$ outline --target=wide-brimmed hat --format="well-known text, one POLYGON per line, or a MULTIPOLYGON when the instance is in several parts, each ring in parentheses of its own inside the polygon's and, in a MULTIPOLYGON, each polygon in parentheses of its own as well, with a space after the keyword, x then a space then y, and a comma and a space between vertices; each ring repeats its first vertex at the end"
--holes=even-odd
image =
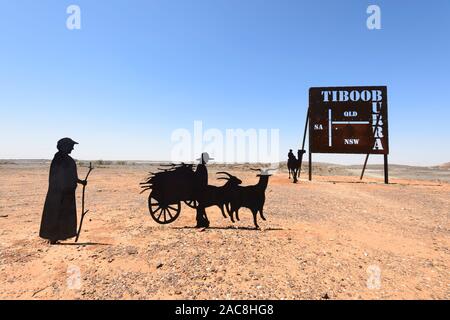
POLYGON ((214 160, 214 158, 211 158, 207 152, 203 152, 205 153, 202 153, 201 158, 197 159, 199 162, 200 160, 205 161, 214 160))
POLYGON ((70 138, 66 137, 61 139, 57 142, 57 148, 58 150, 63 147, 66 146, 74 146, 74 145, 79 143, 75 141, 70 138))

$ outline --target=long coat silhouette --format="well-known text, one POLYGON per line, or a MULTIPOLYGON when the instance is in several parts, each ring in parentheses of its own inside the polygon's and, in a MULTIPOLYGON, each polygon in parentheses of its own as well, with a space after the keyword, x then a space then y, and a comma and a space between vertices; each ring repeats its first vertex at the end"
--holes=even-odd
POLYGON ((67 153, 59 151, 55 155, 51 163, 49 178, 49 187, 44 206, 39 235, 43 238, 48 239, 52 241, 63 240, 70 238, 75 237, 77 233, 77 216, 75 192, 77 187, 78 179, 76 163, 67 153))
POLYGON ((207 187, 208 183, 208 172, 205 164, 201 163, 202 164, 198 164, 195 173, 195 180, 196 186, 199 190, 203 191, 207 187))
POLYGON ((210 158, 208 153, 203 153, 200 159, 199 158, 200 162, 197 166, 195 174, 194 195, 198 202, 196 215, 197 227, 209 227, 209 222, 206 214, 205 207, 205 191, 208 185, 208 172, 206 167, 206 163, 210 160, 213 160, 213 158, 210 158))

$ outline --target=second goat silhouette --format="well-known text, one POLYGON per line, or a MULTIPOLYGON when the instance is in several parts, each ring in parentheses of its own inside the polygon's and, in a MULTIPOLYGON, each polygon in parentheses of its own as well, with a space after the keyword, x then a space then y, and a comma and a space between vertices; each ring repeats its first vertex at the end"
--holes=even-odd
POLYGON ((234 222, 234 218, 233 215, 235 214, 236 219, 239 220, 239 212, 240 208, 246 208, 250 209, 253 215, 254 223, 256 229, 259 229, 259 226, 257 222, 257 215, 259 212, 261 219, 266 220, 264 216, 263 210, 265 201, 265 193, 268 183, 270 176, 269 172, 271 169, 252 169, 251 170, 260 172, 257 176, 260 178, 257 184, 249 186, 236 186, 232 191, 230 195, 230 201, 227 210, 232 221, 234 222))

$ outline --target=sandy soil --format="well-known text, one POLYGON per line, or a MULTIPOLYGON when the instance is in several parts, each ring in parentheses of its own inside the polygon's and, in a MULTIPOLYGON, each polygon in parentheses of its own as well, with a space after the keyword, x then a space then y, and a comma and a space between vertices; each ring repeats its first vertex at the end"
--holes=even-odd
MULTIPOLYGON (((183 204, 180 218, 170 225, 162 226, 155 223, 148 214, 146 194, 140 194, 139 185, 150 168, 145 166, 109 166, 98 168, 92 173, 87 190, 87 206, 90 210, 79 244, 75 246, 67 240, 66 245, 50 246, 37 236, 47 185, 48 165, 24 165, 2 164, 0 168, 0 299, 284 299, 450 299, 450 185, 446 182, 392 179, 392 184, 385 186, 379 178, 368 178, 361 184, 356 176, 316 176, 313 182, 303 180, 297 185, 290 183, 285 173, 277 173, 270 179, 265 209, 267 221, 260 221, 261 231, 253 230, 251 212, 242 210, 241 221, 234 224, 214 207, 207 210, 212 227, 202 232, 194 228, 196 212, 183 204), (80 270, 80 282, 76 279, 80 270)), ((235 168, 234 173, 243 179, 245 185, 258 181, 253 173, 235 168)), ((210 184, 221 184, 214 178, 214 167, 210 171, 210 184)), ((84 176, 86 168, 79 168, 80 177, 84 176)))

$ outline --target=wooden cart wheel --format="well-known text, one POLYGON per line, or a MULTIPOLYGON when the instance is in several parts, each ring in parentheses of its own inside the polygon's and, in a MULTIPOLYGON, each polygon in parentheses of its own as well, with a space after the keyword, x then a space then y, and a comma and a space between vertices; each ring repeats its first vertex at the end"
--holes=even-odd
POLYGON ((181 211, 181 203, 179 202, 175 204, 164 205, 160 203, 150 195, 148 199, 148 204, 151 217, 159 224, 169 224, 177 219, 181 211))
POLYGON ((196 209, 198 205, 198 201, 194 200, 187 200, 185 201, 184 201, 186 205, 190 207, 191 208, 196 209))

